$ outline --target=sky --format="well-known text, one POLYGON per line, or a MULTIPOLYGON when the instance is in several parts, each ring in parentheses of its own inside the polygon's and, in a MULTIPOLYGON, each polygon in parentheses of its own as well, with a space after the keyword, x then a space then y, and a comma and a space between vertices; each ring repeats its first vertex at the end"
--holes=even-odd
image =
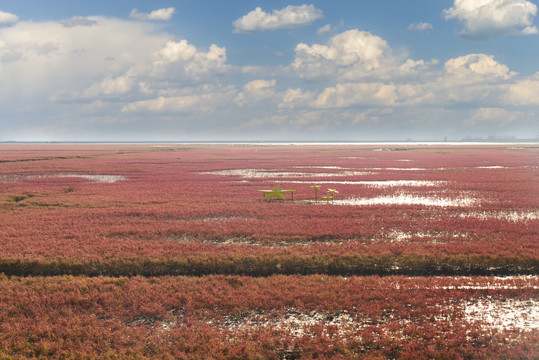
POLYGON ((0 0, 0 141, 333 141, 450 140, 514 137, 520 139, 539 139, 539 26, 536 0, 434 0, 326 1, 186 0, 178 1, 106 0, 0 0))

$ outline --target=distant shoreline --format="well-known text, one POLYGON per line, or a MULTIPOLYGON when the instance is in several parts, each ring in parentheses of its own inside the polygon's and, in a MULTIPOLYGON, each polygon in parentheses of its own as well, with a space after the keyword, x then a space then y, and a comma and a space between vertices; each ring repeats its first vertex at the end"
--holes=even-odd
POLYGON ((539 139, 517 139, 513 140, 501 140, 497 141, 487 140, 481 140, 439 141, 432 140, 424 141, 404 141, 400 140, 390 141, 283 141, 223 141, 0 141, 0 145, 23 145, 27 144, 36 145, 68 145, 72 144, 79 145, 89 144, 93 145, 98 144, 133 144, 150 145, 154 144, 159 145, 176 144, 209 145, 300 145, 409 145, 504 145, 535 145, 539 144, 539 139))

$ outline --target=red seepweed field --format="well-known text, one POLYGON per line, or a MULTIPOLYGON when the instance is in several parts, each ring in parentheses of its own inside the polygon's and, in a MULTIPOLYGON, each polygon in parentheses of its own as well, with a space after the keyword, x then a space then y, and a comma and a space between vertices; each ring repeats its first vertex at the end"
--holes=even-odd
POLYGON ((0 274, 0 348, 0 358, 267 358, 454 359, 530 359, 539 358, 539 148, 531 145, 263 145, 50 144, 46 145, 0 145, 0 274), (284 201, 264 201, 260 191, 278 186, 296 191, 284 201), (329 188, 337 190, 332 199, 323 200, 329 188))

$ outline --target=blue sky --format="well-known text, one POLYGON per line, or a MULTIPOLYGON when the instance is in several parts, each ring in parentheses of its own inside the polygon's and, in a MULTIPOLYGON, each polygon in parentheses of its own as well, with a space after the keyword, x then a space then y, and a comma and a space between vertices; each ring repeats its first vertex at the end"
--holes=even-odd
POLYGON ((480 0, 292 1, 149 1, 1 0, 0 15, 0 141, 60 141, 287 140, 458 140, 466 137, 511 136, 524 139, 539 138, 539 42, 536 0, 480 0))

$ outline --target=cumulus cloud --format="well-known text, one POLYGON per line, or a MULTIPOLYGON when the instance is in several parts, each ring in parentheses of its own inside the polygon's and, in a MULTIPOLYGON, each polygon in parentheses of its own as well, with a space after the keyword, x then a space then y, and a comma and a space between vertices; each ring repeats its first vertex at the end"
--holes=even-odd
POLYGON ((339 84, 334 87, 327 88, 310 104, 316 108, 330 108, 335 107, 339 108, 362 105, 372 106, 385 105, 394 105, 397 99, 397 88, 394 84, 376 83, 346 83, 339 84))
POLYGON ((454 0, 454 4, 451 8, 443 10, 444 19, 458 19, 462 26, 461 36, 473 38, 485 38, 512 35, 523 35, 538 34, 538 29, 533 24, 533 19, 537 12, 537 6, 532 2, 525 0, 454 0))
POLYGON ((383 76, 387 69, 395 66, 395 61, 390 48, 385 40, 366 31, 349 30, 331 38, 326 45, 314 44, 310 46, 304 43, 298 44, 295 49, 295 58, 290 67, 301 77, 314 79, 319 78, 332 78, 355 79, 375 75, 383 76))
POLYGON ((270 13, 265 12, 259 7, 233 22, 234 32, 239 33, 247 33, 260 32, 285 28, 292 28, 307 25, 322 17, 323 13, 313 5, 303 5, 299 6, 289 6, 280 10, 274 10, 270 13))
POLYGON ((0 25, 9 25, 15 23, 19 20, 19 17, 16 15, 11 13, 0 11, 0 25))
POLYGON ((418 80, 431 77, 433 74, 433 67, 439 63, 439 59, 433 59, 429 61, 408 59, 398 66, 398 71, 395 72, 395 76, 400 76, 404 78, 414 78, 418 80))
POLYGON ((152 11, 153 12, 147 13, 140 12, 135 7, 131 12, 129 16, 131 19, 148 21, 166 21, 170 20, 175 12, 175 7, 170 7, 168 8, 164 8, 152 11))
POLYGON ((535 78, 520 78, 505 65, 495 60, 494 56, 485 54, 468 54, 450 59, 438 66, 440 62, 436 59, 428 61, 407 59, 403 60, 393 54, 392 50, 385 40, 368 32, 350 30, 334 36, 325 44, 317 44, 309 45, 301 43, 296 46, 296 56, 287 69, 294 75, 305 79, 327 81, 334 84, 316 92, 304 92, 300 89, 289 89, 281 98, 279 109, 351 109, 377 107, 445 107, 457 109, 463 106, 470 107, 492 108, 502 104, 510 106, 537 106, 537 98, 535 94, 539 93, 539 75, 535 78))
POLYGON ((519 80, 509 86, 508 96, 506 98, 506 104, 516 106, 539 106, 539 73, 536 73, 535 75, 529 78, 519 80))
MULTIPOLYGON (((163 96, 153 99, 134 102, 127 105, 122 108, 122 112, 148 111, 149 112, 175 112, 184 111, 202 103, 204 97, 192 95, 192 96, 175 97, 167 98, 163 96)), ((207 100, 210 96, 204 96, 207 100)))
POLYGON ((339 81, 333 86, 327 87, 317 94, 303 94, 300 89, 289 89, 287 96, 283 98, 279 107, 284 108, 299 108, 308 107, 320 109, 339 109, 363 107, 379 107, 444 106, 448 107, 469 106, 494 107, 500 104, 512 105, 537 104, 536 95, 539 91, 539 82, 534 79, 520 79, 515 81, 517 74, 509 70, 507 66, 496 61, 493 56, 482 54, 471 54, 447 60, 442 66, 435 68, 439 61, 408 60, 399 66, 397 72, 392 72, 393 78, 379 78, 374 81, 360 78, 353 81, 339 81), (414 82, 402 74, 425 73, 424 76, 414 77, 414 82))
POLYGON ((315 97, 315 93, 311 91, 307 91, 305 92, 300 88, 293 89, 289 88, 282 95, 281 103, 279 104, 279 108, 290 108, 307 107, 312 99, 315 97))
POLYGON ((128 93, 132 90, 135 85, 135 80, 127 75, 125 76, 120 76, 115 78, 107 77, 101 81, 93 84, 86 90, 84 92, 85 97, 93 98, 101 95, 108 96, 122 95, 128 93))
POLYGON ((269 81, 263 80, 254 80, 248 83, 243 87, 243 91, 238 94, 234 100, 237 104, 241 107, 247 104, 254 104, 263 101, 268 100, 275 97, 275 91, 274 89, 277 81, 273 79, 269 81))
POLYGON ((470 81, 477 81, 478 77, 488 80, 503 79, 507 79, 515 73, 510 72, 508 67, 495 61, 493 56, 489 56, 484 54, 470 54, 448 60, 445 64, 445 69, 447 73, 456 77, 466 79, 470 81))
POLYGON ((226 48, 212 44, 207 52, 200 51, 193 45, 188 43, 186 39, 179 41, 168 41, 164 47, 158 51, 154 53, 154 59, 151 75, 158 79, 169 81, 192 81, 197 82, 204 81, 208 81, 214 76, 223 73, 228 69, 226 52, 226 48))
POLYGON ((429 23, 421 22, 419 23, 414 23, 410 24, 407 28, 408 30, 417 31, 425 31, 433 28, 433 25, 429 23))
POLYGON ((127 104, 122 108, 122 112, 127 113, 137 112, 160 113, 191 113, 208 114, 214 112, 219 108, 229 104, 232 100, 237 91, 232 87, 222 88, 205 86, 199 89, 189 89, 195 93, 186 94, 187 91, 182 91, 185 93, 174 96, 161 96, 151 99, 138 101, 127 104))
MULTIPOLYGON (((287 98, 283 97, 279 108, 303 108, 307 102, 309 107, 320 109, 342 108, 362 106, 452 106, 476 104, 485 107, 494 106, 508 96, 508 88, 517 74, 513 72, 505 65, 496 61, 493 56, 484 54, 470 54, 450 59, 440 67, 437 58, 429 61, 407 59, 403 61, 394 56, 391 49, 384 39, 369 33, 356 30, 351 30, 332 37, 325 45, 319 44, 309 45, 301 43, 296 46, 296 56, 288 69, 299 77, 314 80, 335 81, 335 85, 327 87, 306 102, 299 92, 291 91, 287 98), (293 96, 297 92, 297 99, 293 96)), ((512 93, 521 94, 520 101, 532 102, 535 82, 521 82, 512 86, 512 93)))
MULTIPOLYGON (((43 22, 16 22, 9 26, 0 26, 0 84, 10 84, 0 87, 0 106, 5 119, 25 119, 3 127, 0 137, 26 138, 33 128, 43 132, 68 133, 81 139, 93 127, 97 134, 103 134, 103 123, 115 128, 118 134, 140 134, 139 139, 155 134, 177 134, 198 130, 203 137, 212 131, 219 136, 237 136, 225 131, 243 131, 257 138, 261 134, 276 138, 275 134, 324 138, 345 136, 354 137, 354 131, 371 127, 383 138, 388 131, 412 129, 401 135, 416 138, 414 131, 430 126, 435 136, 443 126, 468 127, 480 131, 494 127, 502 129, 523 129, 526 136, 538 114, 539 73, 533 76, 521 76, 490 54, 470 54, 442 60, 408 59, 405 54, 395 53, 384 39, 365 31, 353 30, 330 36, 319 43, 297 43, 294 60, 284 67, 254 66, 233 67, 227 63, 227 48, 216 45, 201 48, 185 39, 177 39, 156 23, 100 17, 74 17, 66 20, 43 22), (246 81, 242 87, 226 86, 226 75, 234 71, 243 72, 239 76, 246 81), (513 111, 513 107, 529 107, 525 110, 513 111)), ((323 27, 323 33, 332 27, 323 27)))
POLYGON ((293 61, 286 69, 291 73, 301 78, 312 80, 349 82, 362 80, 371 82, 382 80, 386 81, 400 79, 405 79, 417 81, 432 75, 432 68, 440 61, 436 59, 428 60, 421 60, 406 59, 404 51, 394 54, 392 49, 384 39, 369 32, 354 29, 335 35, 324 44, 311 44, 299 43, 295 48, 295 56, 293 61))

